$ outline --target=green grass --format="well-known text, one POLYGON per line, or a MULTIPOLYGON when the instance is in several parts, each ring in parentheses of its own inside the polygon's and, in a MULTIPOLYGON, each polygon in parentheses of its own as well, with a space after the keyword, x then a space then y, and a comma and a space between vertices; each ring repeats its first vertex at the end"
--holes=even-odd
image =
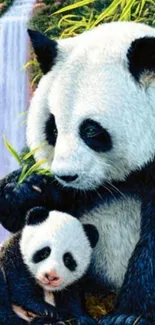
MULTIPOLYGON (((35 30, 38 30, 52 39, 59 39, 74 36, 105 22, 118 21, 130 21, 142 22, 155 27, 155 5, 154 0, 112 0, 114 1, 106 0, 82 0, 78 1, 74 0, 65 1, 65 8, 61 4, 59 7, 53 4, 53 1, 45 0, 44 2, 46 7, 37 11, 29 22, 29 27, 35 30)), ((31 85, 35 87, 41 78, 42 74, 33 52, 31 54, 31 58, 27 65, 29 67, 30 75, 31 85)))

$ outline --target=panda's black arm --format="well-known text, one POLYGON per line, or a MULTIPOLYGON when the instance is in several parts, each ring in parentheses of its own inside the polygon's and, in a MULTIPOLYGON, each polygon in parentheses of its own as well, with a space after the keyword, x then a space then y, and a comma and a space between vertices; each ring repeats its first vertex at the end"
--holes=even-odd
POLYGON ((84 292, 83 287, 84 289, 84 283, 83 279, 79 280, 77 284, 73 284, 70 288, 61 292, 57 293, 56 298, 56 303, 58 310, 58 311, 62 317, 63 320, 68 321, 72 319, 74 324, 77 325, 95 325, 97 324, 96 320, 95 320, 89 316, 88 315, 86 311, 85 301, 84 292))
POLYGON ((5 274, 1 267, 0 272, 0 325, 27 325, 27 323, 26 321, 21 319, 12 311, 12 307, 10 302, 8 290, 7 284, 5 278, 5 274))
POLYGON ((0 306, 0 324, 3 325, 28 325, 28 322, 20 318, 10 309, 3 306, 0 306))
POLYGON ((128 268, 125 277, 124 281, 116 306, 116 312, 113 314, 102 318, 99 323, 101 325, 134 325, 132 324, 141 325, 155 325, 155 190, 152 190, 150 194, 150 191, 147 196, 144 200, 142 204, 142 215, 141 230, 140 239, 129 262, 128 268))
POLYGON ((42 176, 35 174, 30 176, 21 184, 18 183, 18 180, 21 173, 21 169, 13 172, 6 177, 0 181, 0 223, 7 229, 12 232, 16 232, 22 228, 25 222, 25 216, 27 211, 32 207, 40 205, 52 210, 56 209, 68 212, 73 213, 73 208, 75 211, 74 196, 74 192, 67 190, 63 190, 54 178, 47 176, 42 176))

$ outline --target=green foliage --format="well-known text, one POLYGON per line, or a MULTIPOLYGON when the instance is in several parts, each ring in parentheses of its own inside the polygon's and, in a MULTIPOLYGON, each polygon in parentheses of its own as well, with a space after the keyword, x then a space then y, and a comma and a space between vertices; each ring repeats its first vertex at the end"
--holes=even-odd
MULTIPOLYGON (((88 5, 84 5, 82 0, 79 2, 83 4, 79 4, 76 0, 70 0, 64 1, 64 4, 60 3, 59 5, 54 4, 54 1, 48 0, 44 0, 45 7, 36 10, 33 16, 29 21, 29 28, 40 31, 50 38, 55 39, 61 38, 69 36, 72 30, 72 35, 76 35, 76 33, 81 32, 88 29, 91 22, 92 16, 94 16, 94 11, 98 16, 98 12, 100 12, 107 7, 107 5, 112 1, 108 0, 102 0, 98 1, 92 0, 87 0, 88 5), (64 17, 64 13, 58 14, 53 14, 60 9, 64 9, 63 5, 70 6, 74 5, 76 8, 72 9, 72 6, 70 10, 74 12, 73 16, 68 16, 68 12, 64 17), (74 32, 74 24, 76 29, 74 32)), ((30 61, 28 63, 28 68, 30 76, 31 84, 32 87, 35 87, 39 81, 42 75, 41 71, 37 62, 34 54, 31 49, 30 61)), ((69 11, 69 15, 71 14, 69 11)))
POLYGON ((51 174, 49 170, 47 169, 40 168, 42 167, 40 166, 46 162, 46 159, 42 159, 42 160, 34 164, 29 169, 27 164, 23 166, 21 174, 18 180, 19 185, 20 184, 27 178, 34 173, 36 173, 40 175, 46 175, 51 176, 51 174))
POLYGON ((19 164, 20 165, 21 165, 21 161, 20 157, 17 152, 13 147, 8 141, 4 135, 3 137, 4 143, 7 149, 12 155, 19 164))
MULTIPOLYGON (((106 0, 82 0, 78 1, 74 0, 69 0, 64 2, 65 6, 64 8, 61 3, 59 6, 53 4, 53 1, 48 0, 44 0, 45 8, 41 9, 35 13, 33 18, 30 20, 29 24, 30 28, 41 31, 50 38, 53 39, 64 38, 74 36, 85 31, 95 27, 101 23, 105 22, 118 21, 123 21, 130 20, 138 22, 142 22, 150 25, 155 26, 155 5, 154 0, 112 0, 114 1, 106 0)), ((35 57, 33 53, 32 59, 29 63, 31 74, 32 86, 36 85, 40 79, 42 75, 35 57)))
POLYGON ((14 1, 15 0, 0 0, 0 17, 7 11, 8 7, 12 5, 14 1))
POLYGON ((42 168, 42 166, 46 161, 46 159, 43 159, 36 163, 33 156, 35 152, 39 150, 40 149, 42 145, 39 146, 30 152, 27 147, 21 154, 18 154, 18 153, 4 136, 3 135, 4 142, 6 147, 11 154, 22 168, 20 178, 19 176, 18 183, 20 184, 27 178, 34 173, 41 175, 52 176, 52 174, 49 169, 42 168))

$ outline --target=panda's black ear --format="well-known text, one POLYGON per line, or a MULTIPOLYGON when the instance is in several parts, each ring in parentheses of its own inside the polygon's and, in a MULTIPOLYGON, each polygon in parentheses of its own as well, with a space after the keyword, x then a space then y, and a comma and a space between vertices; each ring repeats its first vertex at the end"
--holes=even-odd
POLYGON ((53 40, 51 40, 39 32, 28 29, 28 33, 30 37, 31 41, 33 47, 39 63, 42 71, 45 74, 50 71, 51 67, 54 65, 56 56, 57 56, 57 42, 53 40))
POLYGON ((87 237, 88 237, 89 240, 92 248, 94 248, 96 245, 99 239, 99 233, 97 229, 94 225, 90 224, 83 224, 83 227, 87 237))
POLYGON ((31 209, 30 209, 27 214, 26 217, 26 224, 29 225, 36 225, 45 221, 47 218, 49 214, 49 212, 46 208, 42 207, 35 207, 31 209))
POLYGON ((129 69, 131 73, 137 81, 140 81, 141 77, 145 77, 146 73, 148 77, 149 73, 155 76, 155 37, 144 37, 135 40, 132 42, 127 54, 128 61, 129 65, 129 69))

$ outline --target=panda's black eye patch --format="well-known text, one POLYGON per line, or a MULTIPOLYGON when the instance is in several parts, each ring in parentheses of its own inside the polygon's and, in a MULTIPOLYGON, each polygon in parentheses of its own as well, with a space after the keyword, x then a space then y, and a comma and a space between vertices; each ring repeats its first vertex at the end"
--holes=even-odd
POLYGON ((95 121, 90 119, 85 119, 87 120, 84 120, 80 127, 80 135, 83 140, 86 144, 88 146, 95 151, 100 152, 104 152, 109 151, 112 147, 112 140, 110 135, 107 130, 102 127, 99 123, 95 121))
POLYGON ((50 115, 47 121, 46 120, 45 129, 45 133, 47 142, 51 145, 54 146, 56 142, 58 132, 57 129, 54 116, 55 115, 51 114, 50 115))
POLYGON ((38 251, 34 254, 32 259, 33 263, 37 264, 38 263, 44 260, 49 257, 49 256, 51 252, 51 251, 50 247, 46 246, 48 247, 45 247, 38 251))
POLYGON ((63 257, 63 260, 66 267, 71 271, 75 271, 77 266, 77 264, 72 255, 70 252, 66 252, 63 257))

